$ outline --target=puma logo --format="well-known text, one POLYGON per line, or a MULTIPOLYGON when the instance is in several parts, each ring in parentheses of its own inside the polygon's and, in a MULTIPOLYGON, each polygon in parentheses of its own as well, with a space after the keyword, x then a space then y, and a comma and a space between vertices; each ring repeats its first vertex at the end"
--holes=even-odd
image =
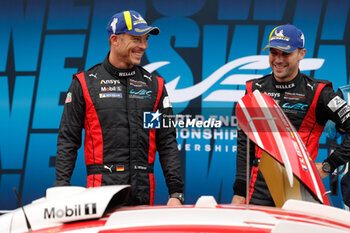
POLYGON ((109 168, 107 165, 104 165, 104 168, 107 169, 112 173, 112 169, 113 165, 112 164, 109 168))
POLYGON ((93 78, 97 79, 97 73, 93 74, 89 74, 89 77, 95 77, 93 78))
POLYGON ((151 76, 144 75, 144 77, 150 80, 151 82, 152 80, 151 76))
POLYGON ((313 86, 311 84, 307 83, 307 86, 311 88, 313 91, 313 86))

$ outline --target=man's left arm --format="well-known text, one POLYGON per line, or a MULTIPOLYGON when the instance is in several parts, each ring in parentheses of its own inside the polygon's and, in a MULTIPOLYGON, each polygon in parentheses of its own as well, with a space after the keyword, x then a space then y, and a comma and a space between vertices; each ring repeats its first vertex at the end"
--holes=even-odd
POLYGON ((320 174, 321 178, 325 178, 328 174, 333 172, 337 167, 344 164, 350 160, 350 106, 344 101, 342 96, 339 92, 335 93, 332 88, 327 86, 321 93, 319 102, 317 107, 318 109, 318 115, 323 114, 323 116, 327 115, 329 119, 335 122, 337 127, 341 129, 345 133, 345 137, 340 146, 326 159, 321 163, 316 163, 316 166, 320 174))
MULTIPOLYGON (((181 176, 181 164, 179 155, 178 146, 176 139, 176 130, 170 123, 165 129, 162 124, 161 128, 156 130, 156 143, 157 149, 159 153, 159 157, 162 168, 165 178, 169 193, 169 200, 167 205, 181 205, 184 199, 183 194, 183 182, 181 176)), ((158 105, 158 109, 162 114, 162 118, 168 120, 173 120, 174 118, 173 111, 164 85, 162 94, 158 105)))

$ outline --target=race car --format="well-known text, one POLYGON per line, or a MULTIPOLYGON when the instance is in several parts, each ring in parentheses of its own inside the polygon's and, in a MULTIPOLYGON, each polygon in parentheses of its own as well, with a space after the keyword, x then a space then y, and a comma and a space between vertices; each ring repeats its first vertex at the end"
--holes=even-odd
POLYGON ((262 232, 266 233, 270 232, 279 233, 300 232, 331 233, 350 232, 350 212, 330 206, 297 200, 288 200, 282 208, 244 205, 217 204, 213 196, 203 196, 199 198, 195 205, 185 205, 176 207, 160 206, 148 206, 126 207, 121 207, 128 195, 131 186, 106 186, 94 188, 74 187, 57 187, 49 188, 46 192, 46 196, 20 208, 0 216, 0 232, 99 232, 103 233, 120 232, 235 232, 262 232))

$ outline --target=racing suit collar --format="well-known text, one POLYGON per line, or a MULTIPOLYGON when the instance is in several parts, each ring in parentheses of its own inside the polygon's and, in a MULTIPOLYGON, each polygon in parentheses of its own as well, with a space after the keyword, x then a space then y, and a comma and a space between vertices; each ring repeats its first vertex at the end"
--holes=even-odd
POLYGON ((109 52, 103 62, 103 66, 107 71, 109 73, 114 77, 117 78, 126 78, 133 77, 136 73, 135 65, 133 68, 129 69, 120 69, 114 66, 110 63, 108 59, 109 55, 109 52))
POLYGON ((278 82, 275 78, 272 72, 273 79, 272 80, 274 85, 276 89, 285 90, 287 90, 295 87, 299 85, 301 78, 300 79, 301 74, 299 69, 298 73, 295 78, 288 82, 278 82))

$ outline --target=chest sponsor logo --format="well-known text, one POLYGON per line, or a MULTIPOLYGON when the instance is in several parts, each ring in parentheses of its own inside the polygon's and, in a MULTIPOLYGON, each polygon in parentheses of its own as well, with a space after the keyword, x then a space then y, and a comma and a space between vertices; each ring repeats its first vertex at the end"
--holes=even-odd
POLYGON ((101 98, 122 98, 122 93, 100 93, 99 96, 101 98))
POLYGON ((130 95, 137 96, 145 98, 147 98, 151 97, 152 92, 151 90, 147 90, 143 89, 135 91, 134 89, 131 89, 129 93, 130 95))
POLYGON ((113 85, 120 84, 120 81, 115 79, 110 79, 112 80, 101 80, 100 84, 103 85, 113 85))
POLYGON ((107 92, 114 91, 114 92, 118 91, 122 91, 122 87, 120 86, 111 86, 107 87, 101 87, 101 91, 107 92))
POLYGON ((300 101, 302 99, 306 99, 306 98, 305 94, 299 93, 295 93, 285 92, 284 97, 284 99, 289 100, 295 100, 300 101))
POLYGON ((133 79, 130 79, 130 85, 137 87, 147 87, 147 84, 146 83, 142 81, 138 81, 133 79))
POLYGON ((289 89, 295 87, 295 84, 293 83, 289 83, 291 84, 277 84, 274 86, 278 89, 289 89))
POLYGON ((264 92, 265 94, 271 96, 273 98, 279 98, 280 97, 280 93, 270 92, 264 92))
POLYGON ((132 76, 135 75, 135 71, 130 71, 132 72, 119 72, 118 76, 119 74, 119 78, 120 77, 132 76))
POLYGON ((347 103, 344 100, 338 96, 335 96, 327 105, 334 113, 336 111, 345 104, 347 103))
POLYGON ((287 95, 298 97, 305 97, 305 94, 303 93, 289 92, 288 93, 286 90, 285 95, 287 95))
POLYGON ((308 107, 308 105, 306 104, 300 103, 292 104, 288 103, 284 103, 282 106, 282 108, 286 109, 297 110, 302 111, 306 111, 308 107))

